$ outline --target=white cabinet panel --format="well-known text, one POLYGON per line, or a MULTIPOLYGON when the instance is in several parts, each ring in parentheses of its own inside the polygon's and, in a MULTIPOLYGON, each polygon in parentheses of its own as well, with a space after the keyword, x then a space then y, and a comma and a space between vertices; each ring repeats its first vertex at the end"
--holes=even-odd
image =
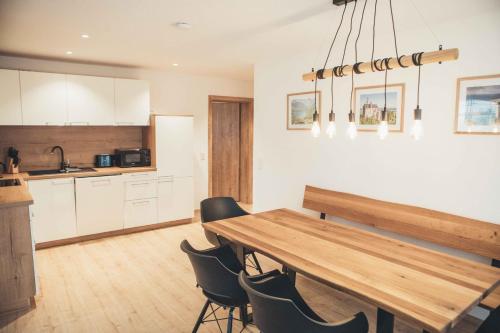
POLYGON ((65 75, 61 74, 32 72, 21 71, 20 74, 22 111, 23 121, 23 125, 65 125, 67 121, 66 84, 65 75))
POLYGON ((117 125, 130 126, 145 126, 149 125, 150 107, 149 82, 145 81, 128 79, 115 79, 115 121, 117 125))
POLYGON ((123 229, 124 223, 124 184, 121 176, 106 176, 100 177, 77 178, 75 181, 76 185, 76 199, 77 225, 78 235, 85 235, 123 229))
POLYGON ((173 219, 176 220, 192 218, 194 213, 193 200, 194 192, 193 177, 175 177, 173 185, 173 200, 174 214, 173 219))
POLYGON ((189 177, 193 175, 193 164, 194 160, 193 145, 193 118, 182 116, 156 116, 156 149, 157 167, 159 176, 189 177))
POLYGON ((0 125, 22 125, 21 100, 20 90, 19 71, 13 70, 0 69, 0 125))
POLYGON ((68 117, 68 121, 70 125, 114 125, 114 78, 73 75, 67 75, 68 117))
POLYGON ((153 198, 157 197, 157 180, 138 180, 134 181, 126 182, 125 188, 126 194, 126 200, 132 200, 149 198, 153 198))
POLYGON ((175 216, 174 207, 174 199, 173 201, 174 194, 173 192, 174 188, 173 181, 174 181, 173 177, 165 177, 160 177, 158 180, 158 223, 164 222, 173 221, 175 216))
POLYGON ((193 184, 193 177, 160 177, 158 181, 158 222, 165 222, 178 220, 192 218, 194 213, 193 200, 194 191, 193 184))
POLYGON ((138 226, 154 224, 157 223, 157 198, 152 198, 150 199, 141 199, 129 201, 125 202, 125 220, 124 224, 125 228, 138 227, 138 226))
POLYGON ((29 190, 34 199, 34 203, 30 208, 34 232, 34 240, 38 243, 68 238, 77 236, 76 227, 74 184, 74 178, 66 178, 64 179, 53 179, 29 181, 29 190))

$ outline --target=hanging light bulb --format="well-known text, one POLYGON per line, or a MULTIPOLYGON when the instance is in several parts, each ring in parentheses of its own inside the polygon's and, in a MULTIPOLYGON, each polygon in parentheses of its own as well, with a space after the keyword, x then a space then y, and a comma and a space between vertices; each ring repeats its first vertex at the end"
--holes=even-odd
POLYGON ((354 114, 351 109, 349 116, 349 121, 348 125, 347 134, 350 139, 355 139, 357 136, 357 128, 355 122, 355 118, 354 114))
POLYGON ((377 132, 380 139, 382 140, 386 138, 388 134, 388 125, 386 117, 386 113, 387 113, 385 106, 384 109, 382 112, 382 117, 380 122, 378 126, 377 132))
POLYGON ((320 136, 321 130, 319 122, 319 115, 317 111, 315 111, 313 115, 313 123, 311 129, 311 133, 314 138, 316 138, 320 136))
POLYGON ((413 126, 411 131, 411 135, 416 141, 420 140, 423 135, 423 126, 421 116, 422 118, 422 111, 417 104, 417 108, 414 111, 414 121, 413 126))
POLYGON ((331 112, 329 114, 329 123, 326 132, 328 136, 330 139, 334 137, 336 134, 336 127, 335 118, 335 114, 332 109, 331 112))

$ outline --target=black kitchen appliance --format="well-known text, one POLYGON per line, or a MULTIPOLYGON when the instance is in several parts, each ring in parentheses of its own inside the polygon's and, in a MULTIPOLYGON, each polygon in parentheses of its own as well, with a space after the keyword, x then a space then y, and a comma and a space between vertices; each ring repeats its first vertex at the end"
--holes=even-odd
POLYGON ((117 149, 115 155, 115 165, 119 167, 138 167, 151 166, 151 154, 149 149, 137 148, 139 149, 117 149))
POLYGON ((95 156, 95 166, 99 168, 112 167, 113 165, 113 156, 110 154, 99 154, 95 156))

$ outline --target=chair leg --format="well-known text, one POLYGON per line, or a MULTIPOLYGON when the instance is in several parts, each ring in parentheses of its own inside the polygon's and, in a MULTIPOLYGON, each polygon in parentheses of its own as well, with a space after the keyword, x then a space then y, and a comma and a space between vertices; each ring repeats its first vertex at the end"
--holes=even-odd
POLYGON ((260 274, 263 274, 263 271, 257 258, 254 252, 251 253, 251 254, 255 264, 257 270, 258 270, 260 274))
POLYGON ((207 300, 204 305, 197 320, 193 329, 192 333, 196 333, 198 331, 199 327, 201 324, 208 308, 211 302, 208 300, 207 300))
POLYGON ((233 315, 234 307, 231 307, 229 310, 227 326, 227 333, 232 333, 233 315))

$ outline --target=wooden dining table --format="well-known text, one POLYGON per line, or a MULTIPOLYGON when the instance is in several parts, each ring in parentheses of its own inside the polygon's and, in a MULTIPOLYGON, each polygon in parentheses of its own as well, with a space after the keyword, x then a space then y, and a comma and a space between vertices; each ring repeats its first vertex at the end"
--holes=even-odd
POLYGON ((467 313, 500 284, 500 269, 484 264, 450 255, 333 221, 327 221, 287 209, 279 209, 255 214, 232 218, 203 224, 205 229, 220 235, 237 245, 239 249, 248 248, 271 258, 283 265, 293 279, 295 272, 325 284, 374 305, 378 308, 377 315, 377 333, 393 332, 395 316, 416 327, 428 332, 447 332, 457 324, 467 313))

